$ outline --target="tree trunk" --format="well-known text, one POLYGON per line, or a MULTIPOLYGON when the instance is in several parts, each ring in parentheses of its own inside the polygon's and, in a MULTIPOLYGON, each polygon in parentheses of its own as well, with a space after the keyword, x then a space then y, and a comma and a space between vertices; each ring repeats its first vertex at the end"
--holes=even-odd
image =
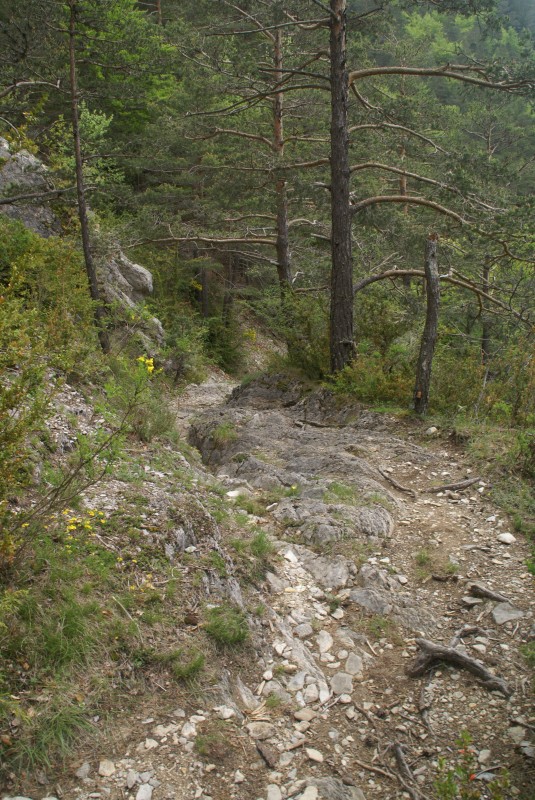
POLYGON ((414 395, 414 408, 417 413, 425 415, 428 409, 430 387, 433 356, 437 339, 440 296, 440 291, 437 256, 437 236, 432 234, 426 242, 425 265, 427 304, 426 319, 421 344, 416 373, 416 381, 414 395))
MULTIPOLYGON (((278 278, 283 302, 292 279, 290 261, 287 188, 286 181, 283 177, 276 179, 275 189, 276 195, 276 245, 278 278)), ((282 160, 284 152, 283 104, 284 100, 284 93, 280 92, 275 94, 274 103, 274 115, 273 148, 277 160, 282 160)), ((283 65, 282 38, 283 34, 279 28, 274 35, 274 78, 277 85, 282 81, 283 77, 282 69, 283 65)))
POLYGON ((210 315, 209 304, 209 271, 206 267, 202 267, 200 274, 202 290, 201 291, 201 311, 203 319, 208 319, 210 315))
POLYGON ((101 349, 105 354, 111 350, 109 340, 105 325, 105 315, 98 286, 97 276, 90 245, 89 230, 83 173, 83 163, 81 149, 79 122, 79 111, 76 68, 75 41, 76 33, 76 0, 69 0, 70 15, 69 26, 69 49, 71 112, 75 162, 78 213, 80 224, 85 267, 89 286, 90 295, 94 305, 94 317, 101 349))
POLYGON ((330 362, 331 372, 336 373, 350 362, 354 354, 353 327, 353 288, 350 197, 349 139, 348 124, 348 99, 349 85, 346 58, 346 18, 347 0, 330 0, 331 15, 330 20, 331 131, 331 151, 330 155, 332 226, 331 240, 332 254, 330 326, 330 362))
MULTIPOLYGON (((483 365, 487 365, 489 361, 490 355, 491 338, 490 323, 488 312, 488 302, 483 299, 481 304, 482 306, 482 324, 481 349, 482 361, 483 365)), ((486 263, 483 269, 483 283, 482 288, 485 293, 489 294, 490 283, 489 279, 490 275, 490 266, 486 263)))
POLYGON ((234 280, 235 276, 234 267, 234 256, 230 253, 227 270, 227 287, 224 293, 222 305, 222 312, 221 316, 223 324, 227 329, 230 326, 232 310, 234 303, 234 280))

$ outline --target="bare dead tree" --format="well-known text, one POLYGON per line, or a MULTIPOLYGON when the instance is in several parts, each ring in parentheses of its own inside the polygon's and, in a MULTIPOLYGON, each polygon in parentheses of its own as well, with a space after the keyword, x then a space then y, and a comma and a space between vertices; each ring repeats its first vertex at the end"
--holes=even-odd
POLYGON ((331 132, 330 166, 331 170, 331 250, 332 254, 330 324, 330 365, 332 373, 339 372, 354 356, 353 323, 353 274, 351 218, 348 111, 349 93, 349 80, 346 60, 347 0, 331 0, 330 5, 331 14, 330 19, 331 132))
POLYGON ((425 258, 424 266, 425 270, 427 303, 425 324, 421 342, 416 372, 416 379, 414 393, 414 409, 418 414, 425 415, 428 409, 433 358, 438 332, 438 327, 440 296, 440 287, 437 256, 437 234, 431 234, 426 241, 425 258))

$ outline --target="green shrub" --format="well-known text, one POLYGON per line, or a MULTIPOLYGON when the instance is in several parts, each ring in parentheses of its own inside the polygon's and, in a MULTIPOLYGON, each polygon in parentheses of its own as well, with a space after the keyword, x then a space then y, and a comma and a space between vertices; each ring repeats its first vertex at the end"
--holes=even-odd
POLYGON ((247 621, 245 616, 242 612, 231 606, 227 605, 223 605, 209 609, 204 627, 206 631, 215 641, 219 645, 223 647, 228 647, 241 644, 247 640, 249 633, 247 621))
POLYGON ((222 423, 213 429, 211 437, 215 447, 222 447, 235 441, 239 437, 233 423, 228 421, 222 423))
POLYGON ((142 662, 146 664, 151 663, 162 664, 168 667, 175 680, 187 683, 193 681, 203 670, 205 663, 205 657, 203 653, 197 649, 180 648, 167 653, 156 653, 152 650, 142 656, 142 662))
POLYGON ((93 322, 93 308, 88 293, 87 282, 80 255, 68 241, 54 238, 44 239, 26 230, 23 226, 0 215, 0 476, 0 527, 5 529, 0 536, 0 560, 4 567, 12 563, 18 548, 18 542, 8 522, 9 513, 6 501, 8 497, 17 497, 32 477, 35 453, 35 436, 42 427, 61 374, 87 375, 98 358, 95 354, 96 337, 93 322))
POLYGON ((249 545, 251 553, 258 559, 265 560, 273 551, 273 545, 264 531, 261 531, 254 536, 249 545))

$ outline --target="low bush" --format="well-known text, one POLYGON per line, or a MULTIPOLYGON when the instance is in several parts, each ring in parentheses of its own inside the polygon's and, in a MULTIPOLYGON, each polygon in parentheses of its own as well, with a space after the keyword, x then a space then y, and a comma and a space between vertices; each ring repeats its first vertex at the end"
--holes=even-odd
POLYGON ((207 615, 207 620, 204 625, 205 630, 209 635, 219 646, 226 647, 232 647, 243 643, 248 639, 249 635, 248 624, 244 613, 233 607, 228 605, 222 605, 217 607, 209 609, 207 615))

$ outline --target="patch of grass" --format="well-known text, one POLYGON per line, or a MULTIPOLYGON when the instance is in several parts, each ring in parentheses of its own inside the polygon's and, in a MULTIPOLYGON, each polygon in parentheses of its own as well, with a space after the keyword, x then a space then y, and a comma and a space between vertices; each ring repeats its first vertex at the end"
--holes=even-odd
POLYGON ((204 624, 204 628, 210 637, 221 647, 230 647, 242 644, 249 638, 249 631, 247 621, 244 614, 237 609, 229 605, 222 605, 217 607, 209 609, 207 613, 207 620, 204 624))
POLYGON ((264 531, 259 531, 249 543, 249 549, 254 557, 261 560, 265 560, 273 551, 273 545, 264 531))
POLYGON ((218 551, 212 550, 208 556, 207 559, 209 566, 216 571, 220 578, 224 578, 228 576, 227 568, 226 563, 224 559, 218 551))
POLYGON ((341 606, 341 602, 339 598, 329 593, 325 593, 325 598, 327 601, 330 613, 332 613, 337 610, 341 606))
POLYGON ((190 682, 197 678, 204 668, 205 662, 205 656, 201 651, 180 649, 166 655, 161 662, 169 665, 169 669, 173 677, 177 680, 183 682, 190 682))
POLYGON ((520 650, 530 668, 535 670, 535 640, 520 647, 520 650))
POLYGON ((421 567, 429 566, 431 562, 431 556, 429 552, 426 548, 422 548, 421 550, 417 552, 414 558, 417 565, 421 567))
POLYGON ((265 701, 265 705, 267 709, 273 710, 277 709, 282 705, 282 701, 280 697, 273 692, 266 697, 265 701))
POLYGON ((325 492, 323 496, 324 503, 344 503, 350 505, 355 503, 358 494, 355 488, 340 482, 331 482, 325 492))
POLYGON ((369 492, 364 495, 364 498, 367 505, 378 505, 388 510, 392 510, 392 503, 382 494, 378 492, 369 492))
POLYGON ((394 624, 390 619, 381 615, 374 615, 365 621, 365 628, 370 635, 377 639, 382 638, 392 632, 394 624))
POLYGON ((229 737, 228 723, 227 725, 219 721, 212 721, 211 725, 196 736, 194 744, 195 750, 199 756, 209 761, 222 761, 233 753, 233 749, 232 742, 229 737))
POLYGON ((241 509, 250 515, 257 516, 264 516, 265 510, 267 504, 265 500, 252 497, 239 496, 238 501, 241 509))
POLYGON ((234 425, 232 422, 226 421, 217 426, 212 432, 211 437, 215 447, 221 448, 237 440, 238 435, 234 425))
POLYGON ((59 758, 67 756, 74 742, 79 740, 81 734, 88 731, 91 727, 88 716, 88 710, 83 702, 79 702, 68 695, 68 690, 62 691, 57 687, 53 701, 37 708, 36 713, 30 717, 26 717, 24 736, 13 739, 5 754, 9 759, 9 763, 15 772, 49 767, 59 758))

